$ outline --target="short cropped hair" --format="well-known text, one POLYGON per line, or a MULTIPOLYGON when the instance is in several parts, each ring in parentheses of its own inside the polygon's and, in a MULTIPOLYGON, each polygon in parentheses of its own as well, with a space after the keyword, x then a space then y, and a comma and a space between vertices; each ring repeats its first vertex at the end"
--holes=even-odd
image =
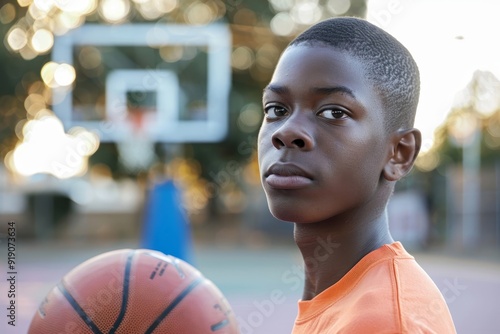
POLYGON ((380 95, 386 112, 385 119, 385 125, 388 130, 396 130, 400 128, 409 128, 413 127, 420 91, 420 83, 418 67, 410 53, 403 45, 392 36, 383 30, 365 20, 351 17, 340 17, 325 20, 318 23, 303 32, 292 41, 288 46, 301 45, 308 45, 312 46, 319 45, 330 46, 341 52, 346 52, 360 61, 363 65, 368 78, 380 95))

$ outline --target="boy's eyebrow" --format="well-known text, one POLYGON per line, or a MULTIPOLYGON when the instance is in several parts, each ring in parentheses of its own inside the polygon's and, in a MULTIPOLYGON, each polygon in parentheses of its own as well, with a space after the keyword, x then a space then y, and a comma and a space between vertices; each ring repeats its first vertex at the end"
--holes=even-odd
MULTIPOLYGON (((327 86, 325 87, 314 87, 310 89, 312 93, 324 95, 328 95, 338 93, 343 93, 349 95, 351 98, 356 99, 356 97, 351 89, 347 87, 343 86, 327 86)), ((264 88, 263 93, 269 90, 275 93, 280 94, 285 94, 289 93, 289 89, 285 86, 281 86, 272 84, 270 84, 264 88)))
POLYGON ((343 93, 349 95, 351 98, 356 99, 356 97, 353 92, 352 90, 347 87, 343 86, 333 86, 331 87, 315 87, 311 88, 311 92, 318 94, 327 95, 333 94, 336 93, 343 93))
POLYGON ((289 91, 288 87, 271 84, 269 84, 264 88, 263 93, 264 93, 268 90, 278 94, 287 94, 289 91))

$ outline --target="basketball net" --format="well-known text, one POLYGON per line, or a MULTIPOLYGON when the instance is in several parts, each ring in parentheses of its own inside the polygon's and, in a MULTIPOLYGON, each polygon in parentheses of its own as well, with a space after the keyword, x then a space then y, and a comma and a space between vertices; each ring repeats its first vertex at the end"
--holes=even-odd
POLYGON ((154 143, 149 137, 147 133, 147 127, 150 122, 155 120, 151 116, 155 114, 148 109, 143 107, 130 109, 127 115, 127 122, 129 126, 130 134, 122 141, 117 142, 117 146, 119 154, 120 163, 130 172, 138 172, 148 170, 157 158, 154 149, 154 143))

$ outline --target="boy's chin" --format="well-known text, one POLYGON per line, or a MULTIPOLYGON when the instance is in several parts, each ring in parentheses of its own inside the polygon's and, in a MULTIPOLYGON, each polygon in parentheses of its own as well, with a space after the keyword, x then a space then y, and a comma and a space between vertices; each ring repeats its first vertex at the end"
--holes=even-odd
POLYGON ((290 208, 278 208, 272 207, 270 204, 269 208, 272 215, 277 219, 284 222, 295 223, 313 223, 316 221, 313 219, 311 219, 310 215, 304 214, 304 212, 299 213, 294 210, 290 210, 290 208))

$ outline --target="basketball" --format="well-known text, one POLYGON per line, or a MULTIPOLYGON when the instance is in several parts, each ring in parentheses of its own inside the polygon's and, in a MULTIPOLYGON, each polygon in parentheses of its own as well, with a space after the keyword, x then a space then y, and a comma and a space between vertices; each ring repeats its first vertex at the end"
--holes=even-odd
POLYGON ((239 333, 237 322, 229 304, 219 289, 199 271, 189 264, 175 257, 156 251, 144 249, 122 249, 101 254, 82 263, 66 274, 58 284, 52 289, 41 303, 30 324, 28 334, 94 334, 98 333, 133 334, 202 334, 206 333, 223 334, 239 333))

